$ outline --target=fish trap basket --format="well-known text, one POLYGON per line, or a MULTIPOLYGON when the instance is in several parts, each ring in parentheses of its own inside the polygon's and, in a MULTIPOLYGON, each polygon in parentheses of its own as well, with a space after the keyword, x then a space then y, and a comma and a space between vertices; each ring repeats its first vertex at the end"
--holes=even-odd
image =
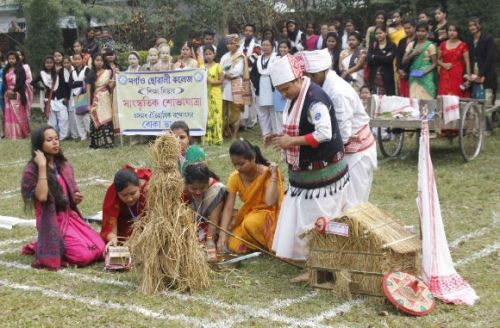
POLYGON ((421 242, 418 235, 407 232, 402 225, 393 220, 389 214, 369 203, 365 203, 352 208, 346 211, 341 215, 330 220, 348 225, 348 236, 344 236, 320 232, 314 229, 306 232, 305 236, 309 241, 310 254, 307 263, 311 275, 311 285, 315 287, 336 290, 341 297, 350 298, 352 294, 384 297, 381 280, 386 272, 401 271, 415 275, 419 275, 421 242))

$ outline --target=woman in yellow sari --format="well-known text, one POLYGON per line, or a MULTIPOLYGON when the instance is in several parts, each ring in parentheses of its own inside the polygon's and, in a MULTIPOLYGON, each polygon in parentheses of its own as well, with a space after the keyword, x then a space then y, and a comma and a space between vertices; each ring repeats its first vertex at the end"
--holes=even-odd
POLYGON ((229 150, 231 160, 236 169, 228 178, 227 189, 228 193, 222 216, 221 227, 225 230, 231 229, 232 234, 240 238, 230 237, 221 230, 217 245, 219 251, 223 252, 226 247, 234 253, 244 253, 255 249, 253 246, 242 241, 240 239, 247 241, 254 245, 270 250, 273 240, 280 208, 284 193, 283 183, 277 164, 268 162, 262 155, 259 148, 244 140, 238 140, 233 143, 229 150), (233 213, 237 193, 243 204, 234 218, 233 213))

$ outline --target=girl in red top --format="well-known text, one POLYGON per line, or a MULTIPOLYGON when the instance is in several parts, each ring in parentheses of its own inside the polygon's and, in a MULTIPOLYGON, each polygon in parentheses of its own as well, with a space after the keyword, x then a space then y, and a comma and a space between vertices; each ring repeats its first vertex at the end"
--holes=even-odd
POLYGON ((469 97, 467 89, 466 91, 467 82, 464 82, 464 73, 468 76, 470 75, 470 71, 469 52, 467 44, 459 39, 459 31, 456 24, 450 23, 448 27, 448 40, 444 41, 439 45, 438 60, 438 65, 440 66, 438 88, 438 95, 455 95, 461 97, 469 97))
POLYGON ((137 169, 127 165, 116 173, 114 179, 113 183, 108 189, 105 196, 103 206, 103 215, 102 226, 100 234, 103 240, 107 243, 106 247, 118 245, 119 239, 126 239, 132 234, 132 225, 135 219, 141 215, 145 206, 147 185, 152 175, 152 171, 149 168, 137 169))

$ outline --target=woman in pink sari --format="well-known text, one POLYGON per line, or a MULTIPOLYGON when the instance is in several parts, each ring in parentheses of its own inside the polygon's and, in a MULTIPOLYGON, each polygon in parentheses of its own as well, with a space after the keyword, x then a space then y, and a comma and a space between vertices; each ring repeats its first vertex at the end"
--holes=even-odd
POLYGON ((5 87, 4 97, 5 107, 4 116, 5 124, 4 131, 6 139, 22 139, 28 137, 30 133, 29 119, 30 115, 28 99, 26 89, 26 72, 16 52, 9 52, 7 56, 7 64, 4 70, 3 83, 5 87))
POLYGON ((35 254, 35 262, 32 267, 52 270, 57 270, 68 263, 80 266, 85 266, 101 258, 104 250, 104 243, 97 232, 84 222, 77 206, 83 199, 83 195, 80 193, 74 177, 73 168, 62 153, 57 133, 52 126, 45 126, 34 131, 31 137, 32 149, 32 158, 24 169, 21 185, 21 192, 26 205, 34 205, 38 235, 37 240, 25 246, 22 251, 25 254, 35 254))

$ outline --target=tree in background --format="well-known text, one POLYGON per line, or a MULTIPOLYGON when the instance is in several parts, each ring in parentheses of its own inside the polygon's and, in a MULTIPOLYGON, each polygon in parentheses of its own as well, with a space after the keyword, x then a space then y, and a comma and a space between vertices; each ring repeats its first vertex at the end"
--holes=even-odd
POLYGON ((37 71, 41 69, 43 58, 57 49, 61 49, 63 40, 61 30, 57 24, 58 20, 62 13, 60 3, 60 1, 54 0, 35 0, 27 4, 24 11, 27 22, 27 37, 25 41, 25 48, 28 61, 33 71, 37 71))
POLYGON ((128 7, 122 9, 122 13, 114 18, 119 23, 109 27, 114 39, 120 43, 129 45, 131 49, 142 50, 146 50, 153 46, 157 38, 162 37, 169 39, 173 37, 175 27, 178 19, 177 15, 178 11, 176 1, 172 0, 136 0, 131 2, 128 7))

